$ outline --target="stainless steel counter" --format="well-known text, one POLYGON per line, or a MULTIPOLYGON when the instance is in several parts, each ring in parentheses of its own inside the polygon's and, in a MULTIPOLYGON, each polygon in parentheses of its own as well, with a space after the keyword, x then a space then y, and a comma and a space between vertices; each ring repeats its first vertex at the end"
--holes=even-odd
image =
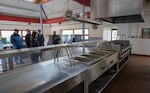
MULTIPOLYGON (((0 84, 1 82, 0 89, 0 93, 51 93, 60 93, 61 90, 61 93, 73 93, 68 91, 79 85, 83 83, 84 93, 90 93, 92 92, 88 92, 89 85, 94 85, 94 81, 101 77, 105 72, 109 71, 113 68, 112 72, 113 71, 114 71, 118 73, 119 68, 122 66, 122 62, 120 62, 119 52, 113 51, 114 50, 108 51, 97 48, 86 53, 77 55, 73 57, 74 63, 72 64, 69 63, 70 58, 69 60, 67 57, 60 57, 59 62, 55 64, 54 65, 54 60, 52 60, 46 61, 41 63, 28 66, 9 71, 0 75, 0 84)), ((63 48, 76 46, 84 45, 80 42, 72 45, 70 44, 66 44, 50 46, 40 47, 28 49, 15 50, 9 51, 10 52, 6 51, 0 53, 0 57, 9 56, 6 54, 15 55, 21 53, 35 52, 39 50, 47 50, 55 48, 63 48)), ((124 57, 125 55, 125 59, 129 59, 128 58, 130 47, 126 47, 128 48, 124 51, 123 52, 124 57)), ((123 64, 126 60, 123 59, 123 64)), ((92 42, 86 42, 89 43, 94 43, 92 42)))
POLYGON ((85 64, 79 63, 74 64, 76 65, 70 66, 69 65, 69 64, 65 62, 62 61, 68 61, 64 59, 58 64, 54 64, 53 61, 47 61, 42 63, 29 66, 17 69, 14 70, 0 75, 0 93, 35 93, 40 93, 44 92, 53 87, 73 77, 78 75, 86 70, 87 70, 87 66, 85 64))
POLYGON ((69 64, 69 59, 66 57, 60 57, 59 62, 55 64, 54 64, 53 60, 46 61, 41 63, 28 66, 21 68, 16 69, 0 75, 0 84, 1 82, 0 89, 0 93, 44 93, 57 93, 61 91, 61 93, 68 93, 66 92, 78 85, 82 82, 84 82, 84 93, 88 93, 88 85, 100 76, 118 62, 118 52, 112 51, 107 51, 96 49, 98 50, 94 50, 91 52, 86 53, 88 54, 79 55, 87 58, 93 58, 93 60, 91 61, 84 62, 76 60, 73 64, 69 64))

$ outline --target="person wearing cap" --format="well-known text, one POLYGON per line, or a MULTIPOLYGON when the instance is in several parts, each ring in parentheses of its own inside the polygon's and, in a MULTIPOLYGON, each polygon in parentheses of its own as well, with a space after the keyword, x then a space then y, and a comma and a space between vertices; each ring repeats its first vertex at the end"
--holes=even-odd
MULTIPOLYGON (((39 30, 38 28, 38 35, 37 39, 39 43, 39 46, 44 46, 44 40, 45 42, 44 36, 41 32, 40 28, 39 30)), ((42 60, 43 51, 41 49, 40 53, 40 57, 42 60)))
MULTIPOLYGON (((56 35, 56 31, 53 31, 52 40, 52 44, 60 44, 61 39, 59 35, 56 35)), ((58 58, 57 59, 58 62, 59 52, 60 54, 60 49, 58 48, 56 48, 53 52, 53 53, 54 58, 58 58)))
POLYGON ((61 39, 59 35, 56 35, 56 31, 53 31, 52 40, 52 44, 60 44, 61 39))
MULTIPOLYGON (((12 45, 13 45, 13 49, 19 49, 23 48, 23 44, 21 36, 18 34, 19 30, 18 29, 14 29, 14 32, 11 36, 10 40, 12 45)), ((16 56, 15 58, 14 56, 14 61, 16 64, 20 64, 23 63, 22 60, 21 56, 16 56)))
POLYGON ((27 33, 25 37, 25 41, 27 48, 30 48, 31 46, 31 33, 30 29, 25 30, 27 31, 27 33))
MULTIPOLYGON (((38 37, 38 32, 34 31, 33 30, 31 37, 31 47, 38 47, 39 46, 38 37)), ((31 60, 32 64, 38 63, 39 61, 39 53, 32 53, 31 56, 31 60)))

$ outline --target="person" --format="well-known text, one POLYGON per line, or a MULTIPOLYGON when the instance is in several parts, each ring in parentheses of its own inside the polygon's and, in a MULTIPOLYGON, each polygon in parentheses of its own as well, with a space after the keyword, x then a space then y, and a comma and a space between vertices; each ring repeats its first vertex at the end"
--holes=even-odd
POLYGON ((60 42, 61 40, 59 35, 56 35, 56 31, 53 31, 52 40, 52 44, 60 44, 60 42))
POLYGON ((38 28, 38 38, 39 46, 44 46, 44 40, 45 42, 44 36, 41 32, 40 28, 39 30, 38 28))
MULTIPOLYGON (((35 31, 33 31, 31 37, 31 47, 38 47, 39 46, 38 37, 38 33, 35 31)), ((31 60, 32 64, 39 62, 39 53, 32 53, 31 56, 31 60)))
MULTIPOLYGON (((39 46, 44 46, 44 40, 45 42, 44 36, 41 32, 40 28, 39 30, 38 28, 38 38, 39 46)), ((43 52, 44 51, 40 50, 40 55, 41 61, 43 58, 43 52)))
POLYGON ((31 39, 31 33, 30 29, 25 30, 27 31, 27 33, 25 37, 25 41, 27 48, 30 48, 31 46, 31 41, 30 43, 31 39))
MULTIPOLYGON (((3 72, 6 72, 7 70, 7 58, 2 58, 3 59, 0 59, 1 64, 2 62, 2 68, 3 72)), ((3 51, 4 47, 3 49, 3 44, 0 39, 0 51, 3 51)))
MULTIPOLYGON (((18 34, 19 30, 18 29, 14 29, 14 33, 12 34, 10 39, 12 40, 10 40, 12 45, 13 45, 13 49, 19 49, 23 48, 23 44, 21 36, 18 34)), ((21 56, 15 56, 13 59, 16 64, 22 64, 23 63, 22 58, 21 56)))
MULTIPOLYGON (((61 40, 59 35, 56 35, 56 31, 53 31, 52 40, 52 44, 60 44, 60 42, 61 40)), ((59 47, 58 49, 57 47, 53 52, 54 60, 54 64, 56 59, 57 59, 57 62, 59 57, 60 51, 59 47)))
POLYGON ((75 42, 76 41, 74 36, 72 39, 72 42, 75 42))

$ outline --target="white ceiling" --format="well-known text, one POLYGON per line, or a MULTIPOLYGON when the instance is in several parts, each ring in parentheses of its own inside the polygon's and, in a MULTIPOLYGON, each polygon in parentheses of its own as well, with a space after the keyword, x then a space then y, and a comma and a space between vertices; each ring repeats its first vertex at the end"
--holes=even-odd
MULTIPOLYGON (((82 5, 81 5, 78 3, 72 0, 68 0, 68 3, 67 0, 53 0, 50 2, 46 3, 43 5, 45 12, 46 10, 46 14, 47 14, 49 18, 52 18, 60 16, 60 15, 63 16, 63 14, 64 14, 67 9, 68 11, 68 9, 73 11, 74 12, 82 12, 82 5)), ((89 13, 90 9, 91 8, 86 7, 86 11, 88 11, 89 13)))
MULTIPOLYGON (((26 17, 39 17, 39 9, 38 4, 31 3, 23 0, 0 0, 0 13, 5 14, 14 15, 26 17)), ((48 17, 49 18, 55 18, 63 16, 63 15, 67 9, 73 10, 75 12, 81 12, 82 8, 82 7, 83 6, 78 3, 72 0, 53 0, 44 4, 43 5, 44 11, 45 9, 46 14, 48 17)), ((86 7, 86 11, 89 12, 90 10, 90 8, 88 7, 86 7)), ((44 14, 43 16, 45 17, 44 14)))
MULTIPOLYGON (((31 17, 35 18, 39 17, 39 9, 38 4, 31 3, 24 0, 0 0, 0 13, 5 14, 27 17, 31 17)), ((53 18, 62 17, 67 9, 72 10, 74 12, 81 12, 82 10, 82 5, 81 5, 78 3, 72 0, 53 0, 51 1, 44 4, 43 3, 43 7, 49 19, 53 18)), ((145 21, 149 21, 150 23, 150 3, 145 4, 147 5, 144 4, 143 13, 144 19, 145 21)), ((90 8, 88 7, 86 7, 86 12, 89 12, 90 10, 90 8)), ((43 17, 45 18, 44 14, 43 17)))

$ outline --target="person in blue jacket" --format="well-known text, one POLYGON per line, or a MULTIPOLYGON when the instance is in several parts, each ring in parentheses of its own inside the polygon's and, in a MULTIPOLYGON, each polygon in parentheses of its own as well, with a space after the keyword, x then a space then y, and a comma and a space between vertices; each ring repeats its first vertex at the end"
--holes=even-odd
MULTIPOLYGON (((14 32, 11 36, 10 40, 12 45, 13 45, 13 49, 19 49, 23 48, 23 44, 21 36, 18 34, 19 30, 18 29, 14 29, 14 32)), ((13 59, 16 64, 22 64, 23 62, 22 61, 22 57, 20 56, 15 56, 14 59, 13 59)))

